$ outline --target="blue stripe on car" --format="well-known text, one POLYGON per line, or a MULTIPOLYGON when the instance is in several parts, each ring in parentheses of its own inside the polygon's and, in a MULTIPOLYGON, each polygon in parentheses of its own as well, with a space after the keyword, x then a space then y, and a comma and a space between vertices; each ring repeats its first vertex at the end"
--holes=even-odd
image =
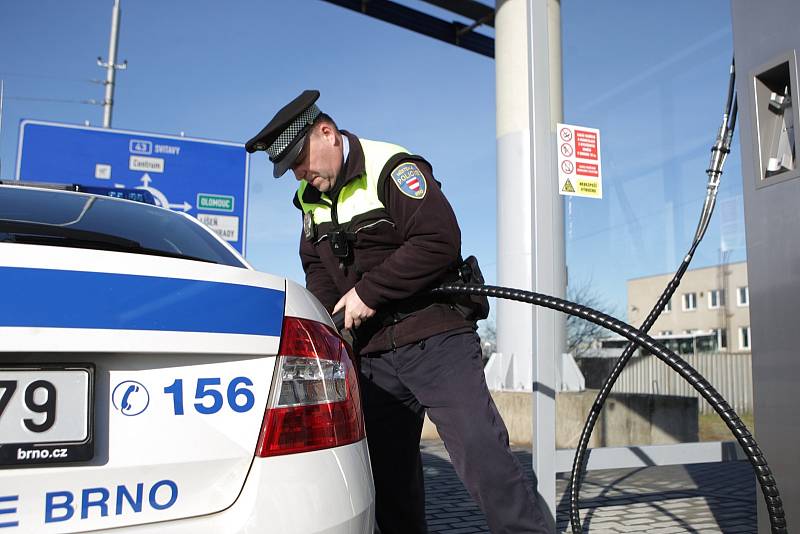
POLYGON ((197 332, 280 336, 286 292, 273 289, 226 283, 147 276, 30 268, 0 267, 0 326, 114 329, 197 332))

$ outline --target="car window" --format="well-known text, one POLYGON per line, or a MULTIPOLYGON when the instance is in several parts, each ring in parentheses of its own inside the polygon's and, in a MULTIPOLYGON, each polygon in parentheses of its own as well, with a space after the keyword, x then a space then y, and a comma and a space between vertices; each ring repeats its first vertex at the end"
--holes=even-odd
POLYGON ((121 250, 127 252, 185 258, 239 267, 244 267, 242 261, 198 224, 176 213, 147 204, 117 200, 109 197, 71 193, 44 189, 13 187, 0 187, 0 241, 7 241, 110 250, 121 250))

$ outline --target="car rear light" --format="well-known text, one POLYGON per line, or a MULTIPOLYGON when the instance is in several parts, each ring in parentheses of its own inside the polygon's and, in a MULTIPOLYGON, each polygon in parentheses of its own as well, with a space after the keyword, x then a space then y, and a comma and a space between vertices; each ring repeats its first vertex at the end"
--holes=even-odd
POLYGON ((264 457, 302 452, 340 446, 362 440, 365 436, 356 369, 347 345, 332 328, 319 322, 291 317, 284 318, 275 377, 256 452, 257 456, 264 457))

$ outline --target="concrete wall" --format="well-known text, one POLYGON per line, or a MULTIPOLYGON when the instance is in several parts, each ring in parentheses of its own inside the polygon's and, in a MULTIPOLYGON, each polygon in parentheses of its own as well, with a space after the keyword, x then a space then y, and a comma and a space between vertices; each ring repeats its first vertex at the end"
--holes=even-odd
MULTIPOLYGON (((589 447, 667 444, 698 441, 698 411, 697 398, 634 394, 611 394, 595 427, 589 447)), ((587 416, 596 395, 597 390, 588 390, 581 392, 564 392, 556 395, 556 448, 575 448, 587 416)), ((531 394, 525 392, 493 391, 492 396, 508 429, 511 442, 522 445, 530 445, 532 441, 532 421, 531 394)), ((426 417, 423 433, 423 439, 439 439, 435 427, 426 417)))

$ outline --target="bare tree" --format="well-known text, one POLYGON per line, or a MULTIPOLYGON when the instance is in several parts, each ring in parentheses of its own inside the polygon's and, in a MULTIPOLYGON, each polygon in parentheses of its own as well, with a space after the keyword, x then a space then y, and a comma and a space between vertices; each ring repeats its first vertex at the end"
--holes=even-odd
MULTIPOLYGON (((603 327, 568 314, 566 321, 566 336, 567 352, 571 352, 576 359, 590 351, 594 341, 605 337, 603 327)), ((587 306, 611 315, 616 314, 616 308, 609 305, 599 292, 594 289, 591 280, 584 282, 568 288, 567 295, 568 300, 587 306)), ((496 303, 493 298, 490 314, 488 318, 478 323, 478 334, 481 340, 482 356, 485 364, 497 347, 495 308, 496 303)))
MULTIPOLYGON (((581 357, 592 349, 593 342, 604 337, 604 328, 596 324, 568 314, 566 321, 566 341, 567 349, 576 359, 581 357)), ((571 301, 597 310, 612 316, 616 313, 616 308, 608 303, 598 291, 594 289, 591 279, 568 287, 567 292, 567 299, 571 301)))

